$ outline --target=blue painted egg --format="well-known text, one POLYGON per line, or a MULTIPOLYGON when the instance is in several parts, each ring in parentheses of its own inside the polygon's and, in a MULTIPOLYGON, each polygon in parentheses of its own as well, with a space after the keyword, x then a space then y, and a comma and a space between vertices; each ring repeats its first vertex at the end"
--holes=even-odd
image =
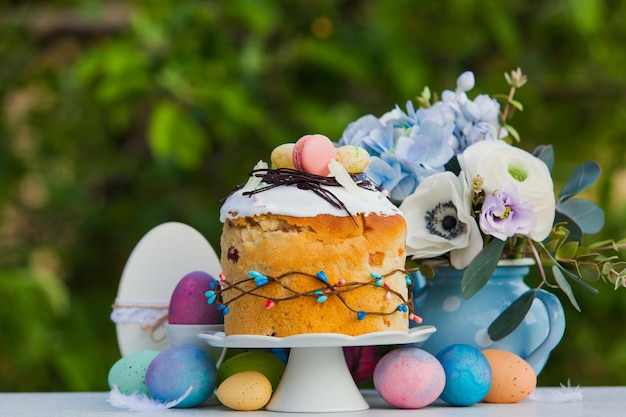
POLYGON ((435 356, 442 365, 446 376, 446 384, 440 398, 448 404, 456 406, 467 406, 481 401, 488 394, 492 381, 492 371, 488 361, 481 351, 474 347, 463 344, 454 344, 443 349, 435 356))
POLYGON ((141 394, 147 394, 148 390, 145 384, 145 376, 150 363, 160 352, 156 350, 140 350, 120 358, 110 369, 108 375, 108 383, 111 390, 115 385, 122 394, 129 395, 135 392, 141 394))
POLYGON ((185 394, 188 389, 192 387, 191 393, 180 403, 175 407, 180 408, 194 407, 209 398, 215 388, 217 380, 217 372, 215 364, 205 351, 195 346, 182 345, 170 348, 160 353, 150 364, 146 372, 146 385, 151 395, 163 403, 173 401, 185 394))

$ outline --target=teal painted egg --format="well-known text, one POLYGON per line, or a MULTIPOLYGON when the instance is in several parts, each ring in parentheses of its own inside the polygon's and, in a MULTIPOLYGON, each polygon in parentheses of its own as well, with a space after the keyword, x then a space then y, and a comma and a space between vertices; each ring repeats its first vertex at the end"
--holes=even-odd
POLYGON ((111 390, 115 384, 122 394, 129 395, 134 392, 148 394, 148 390, 145 383, 145 377, 148 366, 159 353, 159 351, 153 350, 141 350, 123 357, 116 362, 110 369, 108 376, 108 383, 111 390))

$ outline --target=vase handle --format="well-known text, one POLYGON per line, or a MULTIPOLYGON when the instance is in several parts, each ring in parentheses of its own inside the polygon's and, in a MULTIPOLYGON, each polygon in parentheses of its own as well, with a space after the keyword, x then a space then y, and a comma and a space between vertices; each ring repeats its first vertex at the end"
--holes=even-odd
POLYGON ((547 291, 541 289, 537 291, 536 296, 544 305, 547 311, 549 320, 549 330, 546 339, 533 351, 524 359, 533 367, 536 374, 539 374, 546 362, 550 353, 559 343, 565 331, 565 320, 564 311, 561 303, 555 295, 547 291))

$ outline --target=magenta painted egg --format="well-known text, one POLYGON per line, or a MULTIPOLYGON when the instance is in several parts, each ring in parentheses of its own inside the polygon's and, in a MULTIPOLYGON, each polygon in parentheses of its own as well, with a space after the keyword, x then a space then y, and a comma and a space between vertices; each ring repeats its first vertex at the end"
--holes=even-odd
POLYGON ((412 347, 404 347, 392 351, 383 356, 374 369, 373 379, 375 388, 384 400, 397 408, 414 409, 425 407, 435 401, 444 390, 446 378, 444 369, 438 360, 431 354, 423 350, 412 347))
POLYGON ((168 313, 168 322, 171 324, 223 324, 223 313, 217 309, 217 303, 209 304, 207 301, 206 292, 212 289, 212 283, 216 281, 210 274, 202 271, 195 271, 187 274, 177 284, 171 296, 168 313))
POLYGON ((374 368, 380 358, 380 354, 377 346, 356 346, 352 347, 344 347, 343 349, 346 362, 353 378, 356 384, 360 385, 372 380, 374 368))

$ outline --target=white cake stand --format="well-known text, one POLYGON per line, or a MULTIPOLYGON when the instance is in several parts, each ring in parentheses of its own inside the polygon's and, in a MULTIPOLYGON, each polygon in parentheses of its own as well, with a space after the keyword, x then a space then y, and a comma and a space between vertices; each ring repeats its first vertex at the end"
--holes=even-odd
POLYGON ((224 332, 210 331, 197 334, 211 346, 233 348, 291 348, 285 372, 266 409, 271 411, 308 413, 327 412, 343 412, 364 410, 369 408, 353 379, 346 363, 342 348, 349 346, 388 345, 416 343, 424 341, 436 330, 434 326, 420 326, 411 329, 407 332, 391 331, 371 333, 358 336, 350 336, 332 333, 321 333, 303 334, 280 338, 267 336, 241 335, 225 336, 224 332))

